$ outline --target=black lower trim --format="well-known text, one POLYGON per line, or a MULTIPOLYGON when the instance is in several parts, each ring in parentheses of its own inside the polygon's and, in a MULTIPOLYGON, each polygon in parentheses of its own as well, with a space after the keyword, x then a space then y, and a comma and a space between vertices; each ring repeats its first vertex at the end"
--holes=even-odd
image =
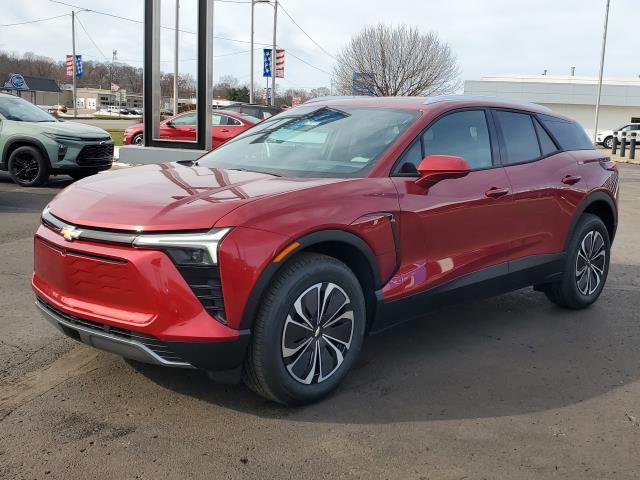
POLYGON ((209 371, 226 371, 236 369, 243 365, 249 343, 251 336, 249 331, 241 331, 237 340, 220 342, 166 342, 170 349, 192 365, 197 368, 209 371))
POLYGON ((97 172, 101 171, 108 170, 113 167, 111 162, 102 165, 84 166, 74 165, 70 165, 61 167, 57 167, 53 169, 53 173, 58 174, 78 173, 87 172, 97 172))
POLYGON ((402 299, 386 302, 379 297, 375 316, 370 333, 375 334, 400 323, 422 316, 436 308, 450 304, 463 303, 493 296, 537 284, 547 283, 563 273, 565 254, 550 254, 527 257, 522 259, 493 266, 474 272, 428 290, 402 299))

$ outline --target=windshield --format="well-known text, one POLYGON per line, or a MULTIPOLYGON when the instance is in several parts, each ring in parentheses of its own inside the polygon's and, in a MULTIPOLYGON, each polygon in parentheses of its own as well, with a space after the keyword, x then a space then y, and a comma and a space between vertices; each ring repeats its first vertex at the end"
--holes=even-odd
POLYGON ((27 122, 56 122, 57 120, 46 112, 25 100, 18 97, 0 97, 0 112, 7 120, 27 122))
POLYGON ((300 107, 266 120, 200 159, 197 163, 202 166, 246 170, 295 177, 363 177, 387 149, 407 128, 419 116, 419 112, 410 110, 352 107, 328 108, 300 107))

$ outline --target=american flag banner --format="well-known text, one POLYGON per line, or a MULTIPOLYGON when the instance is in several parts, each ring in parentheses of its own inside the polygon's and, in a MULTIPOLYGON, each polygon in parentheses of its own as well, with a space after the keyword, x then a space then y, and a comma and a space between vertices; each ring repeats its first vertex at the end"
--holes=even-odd
POLYGON ((119 91, 121 87, 118 85, 114 83, 111 83, 111 91, 113 92, 117 92, 119 91))
MULTIPOLYGON (((75 69, 76 77, 79 78, 83 76, 82 56, 77 53, 75 61, 75 69)), ((74 68, 73 55, 66 55, 66 76, 72 77, 74 68)))
POLYGON ((283 49, 277 49, 276 52, 276 78, 284 78, 285 58, 285 50, 283 49))

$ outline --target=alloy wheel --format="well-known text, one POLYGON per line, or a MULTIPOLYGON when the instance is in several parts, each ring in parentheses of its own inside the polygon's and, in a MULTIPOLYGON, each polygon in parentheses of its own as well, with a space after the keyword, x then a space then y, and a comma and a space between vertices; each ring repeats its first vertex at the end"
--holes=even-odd
POLYGON ((354 313, 349 296, 342 288, 332 282, 322 282, 314 285, 303 292, 295 301, 289 311, 284 326, 282 336, 282 357, 287 370, 296 381, 307 385, 320 383, 331 377, 341 366, 350 348, 354 329, 354 313))
POLYGON ((597 290, 601 283, 605 271, 606 261, 606 253, 605 242, 601 234, 595 230, 590 230, 584 237, 580 244, 576 258, 575 275, 576 284, 578 289, 582 294, 587 296, 592 294, 597 290))
POLYGON ((38 176, 40 167, 38 161, 34 156, 27 152, 16 152, 17 154, 12 161, 12 172, 15 177, 21 181, 28 183, 33 182, 38 176))

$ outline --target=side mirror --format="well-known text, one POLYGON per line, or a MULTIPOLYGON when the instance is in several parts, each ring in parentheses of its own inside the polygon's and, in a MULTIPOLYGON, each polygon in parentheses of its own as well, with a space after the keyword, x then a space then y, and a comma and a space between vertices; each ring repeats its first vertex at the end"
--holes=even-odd
POLYGON ((446 155, 427 155, 421 162, 418 167, 421 177, 415 181, 416 185, 424 188, 428 188, 442 180, 450 178, 459 178, 468 174, 471 170, 469 165, 464 158, 456 156, 446 155))

